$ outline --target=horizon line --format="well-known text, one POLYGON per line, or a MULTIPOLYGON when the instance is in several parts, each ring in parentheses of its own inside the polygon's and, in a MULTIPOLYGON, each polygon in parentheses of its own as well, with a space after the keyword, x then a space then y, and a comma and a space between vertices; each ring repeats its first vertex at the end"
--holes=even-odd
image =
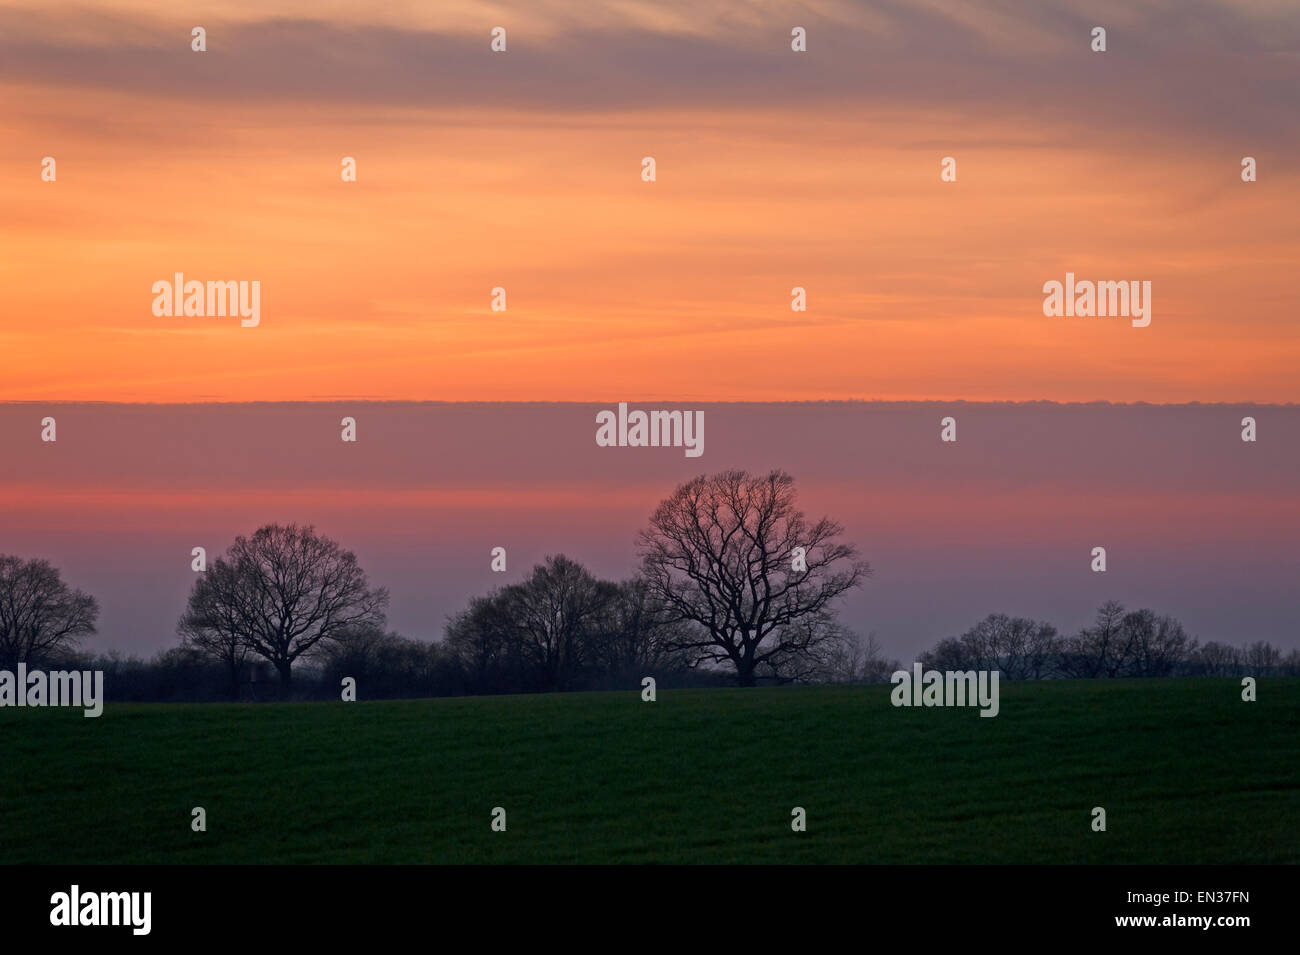
MULTIPOLYGON (((1288 408, 1300 407, 1300 403, 1248 400, 1204 402, 1200 401, 1166 402, 1093 400, 1089 401, 1061 401, 1049 399, 952 399, 930 398, 919 399, 839 398, 813 399, 707 399, 672 397, 614 398, 611 403, 680 405, 685 404, 753 406, 758 405, 983 405, 1014 406, 1183 408, 1187 407, 1224 408, 1248 406, 1253 407, 1288 408)), ((295 405, 356 404, 474 406, 576 406, 609 405, 612 399, 561 400, 481 399, 456 400, 434 399, 328 397, 320 398, 254 400, 204 399, 197 400, 155 401, 52 399, 0 399, 0 407, 65 405, 97 405, 121 407, 145 407, 295 405)))

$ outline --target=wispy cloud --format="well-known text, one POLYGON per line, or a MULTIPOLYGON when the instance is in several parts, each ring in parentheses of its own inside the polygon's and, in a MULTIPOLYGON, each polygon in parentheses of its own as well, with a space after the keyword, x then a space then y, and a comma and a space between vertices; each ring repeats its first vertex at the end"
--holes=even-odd
POLYGON ((196 109, 204 103, 379 105, 414 108, 539 110, 555 114, 646 109, 888 108, 1056 119, 1067 114, 1104 138, 1141 128, 1146 136, 1260 136, 1272 144, 1295 143, 1297 124, 1278 121, 1295 112, 1300 81, 1300 16, 1278 4, 1195 1, 1172 4, 1027 3, 928 2, 810 3, 781 8, 751 3, 626 3, 594 5, 551 2, 538 5, 459 4, 433 15, 376 12, 371 22, 356 22, 357 12, 335 5, 241 5, 206 23, 210 51, 200 58, 188 50, 189 22, 154 4, 123 5, 110 14, 49 9, 0 9, 0 82, 127 92, 141 97, 183 100, 196 109), (500 23, 512 31, 508 56, 492 56, 487 31, 500 23), (1109 52, 1101 58, 1088 50, 1088 31, 1096 24, 1109 28, 1109 52), (810 55, 791 56, 788 31, 796 23, 809 31, 810 55))

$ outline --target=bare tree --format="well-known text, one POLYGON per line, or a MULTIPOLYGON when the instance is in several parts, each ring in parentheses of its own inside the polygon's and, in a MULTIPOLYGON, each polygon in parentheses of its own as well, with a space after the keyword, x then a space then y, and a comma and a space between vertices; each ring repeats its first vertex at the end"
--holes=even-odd
POLYGON ((1149 609, 1142 609, 1125 615, 1121 627, 1125 639, 1121 641, 1128 649, 1128 665, 1122 675, 1145 677, 1162 677, 1171 675, 1177 667, 1185 661, 1197 645, 1187 634, 1180 622, 1168 615, 1159 616, 1149 609))
POLYGON ((315 656, 322 663, 358 680, 368 675, 370 667, 385 644, 390 641, 402 639, 398 633, 386 633, 383 628, 373 623, 364 623, 341 631, 319 644, 315 656))
POLYGON ((1286 656, 1279 661, 1279 671, 1278 675, 1291 676, 1300 676, 1300 649, 1293 649, 1286 656))
POLYGON ((948 637, 940 640, 934 647, 917 655, 917 660, 923 668, 943 671, 960 671, 978 668, 973 660, 973 654, 965 643, 958 637, 948 637))
POLYGON ((352 678, 369 700, 399 693, 405 688, 409 692, 429 685, 438 659, 438 649, 430 644, 407 639, 395 632, 387 632, 372 623, 354 627, 320 643, 313 657, 318 664, 328 686, 338 688, 344 678, 352 678))
POLYGON ((1281 661, 1281 654, 1279 650, 1273 647, 1267 641, 1257 641, 1245 647, 1242 654, 1243 662, 1251 674, 1257 676, 1273 675, 1273 671, 1278 667, 1281 661))
POLYGON ((589 654, 589 645, 601 616, 616 594, 615 585, 595 579, 583 566, 561 554, 536 566, 527 581, 505 588, 503 596, 517 642, 524 656, 541 676, 545 689, 561 691, 571 689, 589 654))
POLYGON ((98 606, 94 597, 68 587, 54 566, 44 559, 24 559, 16 556, 0 555, 0 664, 11 669, 18 663, 36 661, 42 654, 70 647, 84 636, 95 633, 98 606))
POLYGON ((859 684, 888 682, 890 674, 902 668, 901 661, 887 660, 883 655, 883 649, 874 632, 864 635, 842 627, 840 639, 832 644, 828 655, 828 665, 824 678, 827 682, 859 684))
POLYGON ((224 645, 221 627, 242 638, 248 651, 258 654, 275 666, 280 676, 281 695, 288 696, 293 663, 324 641, 370 625, 382 627, 389 594, 384 588, 371 588, 353 553, 308 527, 272 524, 258 529, 250 538, 238 537, 232 547, 196 583, 180 627, 184 629, 188 620, 196 628, 209 634, 216 645, 224 645))
POLYGON ((1196 650, 1191 661, 1194 674, 1215 677, 1229 677, 1239 675, 1242 667, 1242 653, 1238 648, 1215 641, 1208 641, 1196 650))
POLYGON ((741 686, 754 686, 759 670, 795 666, 832 632, 812 624, 826 621, 833 600, 869 577, 870 569, 851 545, 836 542, 843 528, 826 518, 810 525, 795 505, 794 478, 778 470, 761 477, 736 470, 700 477, 682 485, 658 507, 638 539, 644 578, 676 619, 697 625, 676 646, 690 655, 690 663, 731 663, 741 686))
POLYGON ((556 555, 535 566, 527 579, 471 601, 470 608, 450 618, 446 633, 448 649, 461 666, 474 692, 501 692, 527 690, 568 691, 618 649, 606 644, 618 635, 610 630, 627 622, 617 619, 616 606, 621 598, 619 585, 594 578, 582 565, 563 555, 556 555))
POLYGON ((684 636, 685 626, 672 618, 662 601, 653 594, 647 581, 642 578, 634 578, 618 584, 611 600, 607 604, 597 628, 600 636, 592 644, 592 659, 601 671, 613 677, 639 677, 680 667, 682 662, 680 653, 673 648, 684 636))
POLYGON ((446 646, 450 655, 458 664, 467 681, 470 692, 486 693, 528 689, 523 682, 515 633, 499 590, 472 599, 468 608, 450 617, 446 626, 446 646))
POLYGON ((1040 679, 1046 674, 1057 646, 1057 630, 1047 622, 993 613, 969 632, 981 648, 982 662, 979 669, 999 669, 1003 678, 1010 680, 1040 679))
POLYGON ((241 609, 251 603, 251 594, 234 599, 240 588, 251 586, 251 581, 240 577, 234 564, 218 557, 195 582, 185 611, 177 625, 177 631, 182 637, 182 645, 192 648, 208 659, 218 662, 225 668, 230 682, 228 688, 231 698, 237 700, 240 694, 241 671, 250 649, 246 634, 246 623, 241 609))
POLYGON ((1121 674, 1130 663, 1130 651, 1122 625, 1125 611, 1120 602, 1108 601, 1099 608, 1093 626, 1083 630, 1076 636, 1064 641, 1060 665, 1065 676, 1081 678, 1114 677, 1121 674))
POLYGON ((1126 613, 1119 602, 1109 601, 1100 607, 1093 626, 1062 642, 1060 667, 1065 676, 1088 678, 1110 678, 1132 676, 1152 677, 1167 676, 1187 665, 1199 665, 1201 659, 1194 655, 1197 645, 1175 618, 1145 608, 1126 613))
POLYGON ((1039 679, 1049 676, 1059 650, 1056 627, 1046 622, 1000 614, 991 614, 959 637, 942 639, 936 646, 918 657, 924 667, 943 671, 956 670, 999 670, 1004 678, 1012 680, 1039 679))

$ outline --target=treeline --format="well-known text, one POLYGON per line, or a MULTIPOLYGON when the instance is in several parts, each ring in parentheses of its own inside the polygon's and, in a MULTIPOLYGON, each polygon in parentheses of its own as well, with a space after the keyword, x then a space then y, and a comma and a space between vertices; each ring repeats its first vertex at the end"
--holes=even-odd
MULTIPOLYGON (((447 620, 442 640, 426 644, 387 630, 388 590, 371 584, 353 553, 309 526, 269 524, 237 539, 223 555, 194 567, 195 580, 176 628, 182 644, 147 661, 79 652, 79 640, 94 633, 99 606, 93 597, 69 587, 48 561, 0 555, 0 667, 103 669, 110 700, 162 700, 339 698, 343 680, 354 680, 359 699, 636 688, 646 676, 665 686, 886 682, 903 663, 884 659, 878 641, 845 628, 837 618, 836 600, 869 579, 872 570, 829 517, 811 521, 796 507, 794 479, 780 470, 762 476, 734 470, 688 480, 660 503, 637 538, 639 572, 627 581, 602 580, 566 555, 549 557, 521 580, 475 598, 447 620)), ((1090 626, 1066 636, 1048 622, 993 614, 957 637, 945 638, 918 659, 928 670, 999 670, 1005 679, 1300 675, 1300 652, 1281 653, 1262 641, 1240 649, 1216 642, 1197 643, 1174 618, 1108 601, 1090 626)))
POLYGON ((1255 676, 1300 676, 1300 651, 1293 649, 1286 655, 1262 640, 1240 648, 1211 640, 1202 644, 1187 634, 1182 624, 1171 616, 1158 614, 1148 608, 1128 611, 1117 601, 1108 601, 1098 609, 1093 624, 1072 635, 1060 635, 1051 623, 993 613, 958 637, 946 638, 917 658, 925 668, 940 670, 1000 670, 1003 679, 1013 680, 1199 676, 1220 677, 1255 676))
MULTIPOLYGON (((343 679, 355 679, 360 699, 405 699, 517 692, 540 685, 540 675, 528 679, 526 666, 517 666, 518 682, 486 683, 480 673, 472 672, 446 642, 428 642, 407 638, 391 632, 371 632, 321 650, 303 663, 293 676, 292 700, 339 700, 343 679)), ((119 654, 102 655, 69 649, 47 653, 29 663, 29 668, 102 670, 105 674, 105 697, 112 702, 230 702, 232 698, 247 702, 279 701, 285 698, 277 672, 259 661, 244 661, 233 693, 228 667, 196 648, 184 645, 163 650, 148 660, 119 654)), ((589 670, 568 689, 608 689, 638 687, 642 676, 653 675, 661 688, 734 686, 734 677, 720 670, 659 669, 639 674, 632 683, 589 670)))
POLYGON ((652 595, 644 579, 615 582, 598 579, 577 562, 561 554, 537 565, 527 579, 473 599, 467 609, 453 616, 446 627, 445 650, 459 668, 468 693, 504 693, 562 691, 634 685, 643 677, 681 674, 691 669, 691 660, 679 649, 684 629, 652 595))
MULTIPOLYGON (((602 581, 564 555, 549 558, 523 580, 474 599, 447 623, 445 641, 425 649, 386 631, 389 591, 371 584, 353 553, 309 526, 270 524, 237 539, 225 553, 208 563, 205 552, 195 553, 195 580, 177 627, 183 646, 152 669, 123 664, 110 671, 124 683, 136 676, 142 693, 170 693, 184 675, 219 669, 230 699, 265 693, 269 668, 281 699, 295 696, 295 675, 325 680, 342 671, 359 682, 369 667, 374 675, 371 698, 390 685, 411 696, 429 692, 501 693, 575 690, 625 685, 646 678, 711 684, 721 670, 740 686, 822 680, 848 655, 833 603, 872 573, 853 546, 838 539, 843 528, 826 517, 809 522, 795 504, 794 478, 780 470, 761 475, 734 470, 688 480, 660 503, 638 536, 639 573, 631 581, 602 581), (145 686, 155 674, 167 685, 145 686)), ((0 658, 27 661, 72 651, 80 638, 95 632, 95 599, 67 587, 48 563, 9 558, 0 567, 0 658), (6 623, 8 597, 14 597, 20 620, 6 623)))
MULTIPOLYGON (((343 678, 353 678, 364 699, 416 698, 523 692, 636 688, 644 676, 654 676, 661 688, 734 686, 734 675, 720 667, 692 668, 665 647, 663 624, 646 605, 643 585, 600 581, 568 558, 557 557, 539 566, 527 580, 479 598, 449 621, 445 639, 433 644, 370 628, 322 648, 294 675, 294 699, 338 700, 343 678), (516 601, 537 601, 553 581, 567 578, 572 612, 588 599, 604 613, 575 613, 567 642, 543 639, 544 628, 514 627, 516 601)), ((1127 611, 1112 601, 1099 609, 1094 624, 1066 637, 1046 622, 992 614, 958 637, 946 638, 917 658, 925 668, 943 670, 998 670, 1010 680, 1147 677, 1300 676, 1300 651, 1283 652, 1263 640, 1241 647, 1189 638, 1177 620, 1145 610, 1127 611)), ((149 660, 58 651, 37 662, 53 669, 103 669, 108 700, 119 702, 204 702, 232 698, 227 667, 195 647, 183 645, 161 652, 149 660)), ((841 630, 822 645, 821 663, 798 678, 763 681, 820 684, 885 683, 904 663, 883 658, 877 638, 841 630)), ((265 664, 245 660, 239 679, 239 699, 250 701, 281 699, 278 674, 265 664)))

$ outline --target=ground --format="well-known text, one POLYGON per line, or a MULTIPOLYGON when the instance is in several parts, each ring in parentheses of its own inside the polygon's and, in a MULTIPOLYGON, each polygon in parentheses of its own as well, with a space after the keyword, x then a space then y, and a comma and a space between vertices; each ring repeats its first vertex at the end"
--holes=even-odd
POLYGON ((1242 702, 1236 679, 1002 682, 1000 716, 981 719, 977 709, 891 707, 888 686, 660 691, 656 703, 641 702, 639 685, 624 692, 385 702, 221 705, 108 705, 98 720, 73 709, 0 709, 0 863, 504 863, 508 862, 867 863, 1300 863, 1300 679, 1261 679, 1256 703, 1242 702), (806 809, 807 832, 790 831, 793 808, 806 809), (207 832, 191 831, 191 810, 206 809, 207 832), (1107 832, 1093 832, 1091 810, 1106 808, 1107 832), (494 806, 506 809, 506 832, 490 829, 494 806))

